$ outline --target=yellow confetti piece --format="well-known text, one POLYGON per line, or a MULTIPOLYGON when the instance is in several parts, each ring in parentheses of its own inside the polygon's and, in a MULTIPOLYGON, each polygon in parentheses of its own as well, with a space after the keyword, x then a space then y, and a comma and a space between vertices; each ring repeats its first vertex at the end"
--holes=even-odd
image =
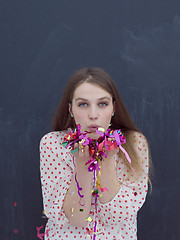
POLYGON ((78 142, 81 144, 85 142, 85 139, 82 139, 82 140, 78 142))
POLYGON ((79 144, 81 145, 83 151, 84 146, 83 145, 83 144, 85 141, 83 138, 80 142, 79 140, 79 144))
POLYGON ((99 126, 98 130, 103 133, 105 132, 105 129, 100 127, 99 126))
POLYGON ((96 181, 96 185, 98 189, 103 187, 100 185, 100 181, 102 168, 102 163, 101 161, 101 165, 99 173, 96 181))
POLYGON ((86 218, 86 221, 92 222, 93 221, 91 217, 87 217, 89 218, 86 218))
POLYGON ((121 186, 123 184, 124 180, 124 176, 123 175, 123 179, 121 183, 119 184, 115 184, 113 181, 112 179, 112 181, 115 186, 121 186))

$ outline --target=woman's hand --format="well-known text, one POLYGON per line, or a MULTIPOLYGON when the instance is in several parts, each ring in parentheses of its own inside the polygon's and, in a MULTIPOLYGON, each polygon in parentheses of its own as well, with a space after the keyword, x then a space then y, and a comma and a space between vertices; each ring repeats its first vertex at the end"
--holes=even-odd
POLYGON ((85 165, 85 163, 89 160, 90 160, 91 157, 89 153, 89 147, 88 145, 84 146, 80 143, 75 143, 74 148, 75 149, 79 148, 79 150, 73 154, 71 152, 71 154, 74 158, 75 166, 76 168, 81 169, 88 170, 88 165, 85 165))
POLYGON ((105 150, 106 156, 107 154, 107 159, 113 159, 114 155, 118 153, 119 152, 119 148, 116 144, 116 142, 114 138, 108 138, 108 143, 107 141, 108 149, 110 150, 105 150))

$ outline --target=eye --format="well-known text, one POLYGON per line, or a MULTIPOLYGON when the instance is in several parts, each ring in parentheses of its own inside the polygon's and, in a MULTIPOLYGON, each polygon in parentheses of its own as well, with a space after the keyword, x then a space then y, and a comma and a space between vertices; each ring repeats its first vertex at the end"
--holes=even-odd
POLYGON ((109 105, 108 104, 107 102, 100 102, 99 105, 100 106, 104 107, 109 105))
POLYGON ((81 107, 86 107, 87 105, 87 103, 79 103, 78 106, 81 107))

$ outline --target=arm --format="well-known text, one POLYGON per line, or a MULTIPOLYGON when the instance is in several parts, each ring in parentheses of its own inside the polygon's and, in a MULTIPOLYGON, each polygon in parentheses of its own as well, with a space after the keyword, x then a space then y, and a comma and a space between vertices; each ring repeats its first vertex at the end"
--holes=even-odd
POLYGON ((71 167, 63 161, 67 155, 67 154, 64 148, 60 146, 53 134, 54 133, 49 133, 42 138, 40 144, 40 170, 41 176, 42 194, 45 214, 48 218, 54 221, 60 225, 68 225, 68 220, 65 215, 64 211, 62 207, 63 201, 70 184, 73 172, 71 167), (59 155, 55 152, 55 148, 60 148, 61 154, 59 155))
POLYGON ((91 208, 92 191, 93 177, 93 173, 88 171, 88 169, 86 165, 85 167, 85 162, 90 159, 88 146, 85 147, 84 152, 81 151, 81 146, 79 146, 79 150, 75 155, 74 153, 75 161, 75 167, 72 180, 68 191, 64 200, 63 208, 67 217, 71 223, 72 225, 76 226, 85 227, 87 223, 86 219, 89 215, 91 208), (83 189, 79 193, 84 196, 83 198, 80 198, 79 194, 78 195, 77 181, 78 181, 79 187, 83 189), (76 174, 76 179, 76 180, 75 181, 75 176, 76 174))
MULTIPOLYGON (((133 136, 135 140, 135 145, 134 145, 136 152, 137 150, 138 159, 142 165, 143 171, 139 177, 138 180, 130 181, 127 178, 128 174, 128 170, 124 164, 123 160, 118 163, 117 169, 117 173, 118 179, 117 190, 119 186, 119 191, 114 196, 114 198, 110 198, 109 197, 110 201, 103 201, 99 199, 98 206, 100 210, 99 213, 99 217, 103 220, 104 224, 109 224, 109 219, 112 219, 112 224, 122 223, 127 217, 130 219, 135 219, 137 212, 143 204, 145 200, 147 192, 148 172, 148 147, 147 142, 143 135, 135 132, 133 136)), ((116 186, 116 182, 113 181, 116 186)), ((112 180, 111 182, 110 184, 112 184, 112 180)))
POLYGON ((110 202, 116 195, 119 191, 120 189, 120 185, 116 170, 115 161, 114 155, 119 152, 119 148, 117 148, 106 154, 109 156, 103 160, 102 165, 100 181, 100 183, 102 187, 105 187, 109 190, 107 191, 102 192, 99 189, 101 197, 99 199, 100 202, 104 204, 105 203, 110 202))

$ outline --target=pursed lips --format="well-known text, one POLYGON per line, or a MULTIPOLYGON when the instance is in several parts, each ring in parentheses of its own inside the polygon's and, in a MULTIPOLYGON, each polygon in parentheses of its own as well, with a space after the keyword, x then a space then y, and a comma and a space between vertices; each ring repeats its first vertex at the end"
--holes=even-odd
POLYGON ((91 132, 95 132, 99 126, 100 125, 94 124, 90 124, 92 125, 88 126, 88 128, 91 132))

